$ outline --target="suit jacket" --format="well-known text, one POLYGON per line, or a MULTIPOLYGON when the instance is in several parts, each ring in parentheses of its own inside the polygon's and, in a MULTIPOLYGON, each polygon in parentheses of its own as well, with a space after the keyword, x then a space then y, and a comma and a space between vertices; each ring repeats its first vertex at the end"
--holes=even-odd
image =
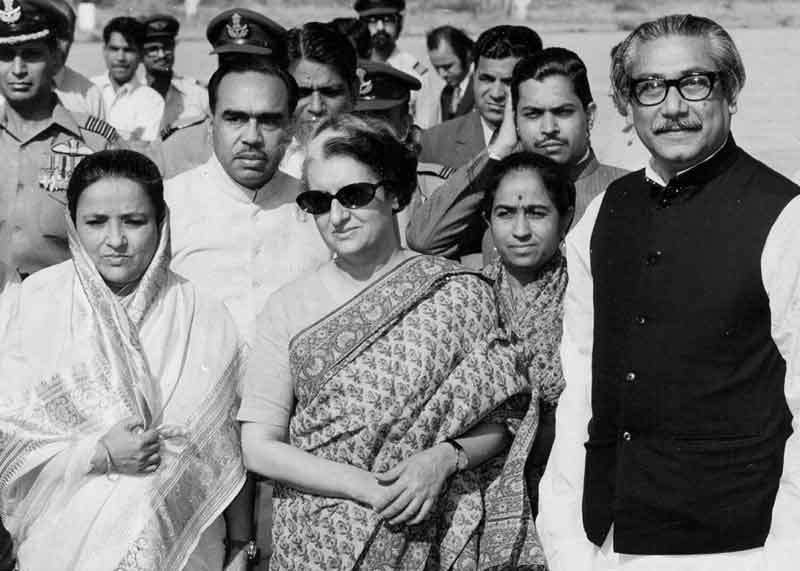
POLYGON ((473 110, 471 113, 443 123, 423 132, 422 137, 422 150, 419 158, 420 162, 433 163, 457 169, 468 163, 486 147, 481 119, 477 110, 473 110))
MULTIPOLYGON (((429 129, 443 122, 442 116, 441 95, 447 83, 436 73, 429 73, 424 76, 421 89, 417 94, 415 109, 415 124, 424 129, 429 129)), ((469 80, 466 86, 457 110, 456 117, 462 116, 471 112, 474 107, 473 72, 470 72, 469 80)))
MULTIPOLYGON (((447 120, 463 116, 473 110, 475 103, 474 97, 473 78, 474 77, 470 76, 465 91, 462 95, 455 112, 451 117, 449 111, 445 112, 444 99, 444 87, 440 93, 440 115, 443 120, 447 114, 447 120)), ((449 97, 447 103, 447 108, 448 110, 451 103, 451 97, 449 97)))

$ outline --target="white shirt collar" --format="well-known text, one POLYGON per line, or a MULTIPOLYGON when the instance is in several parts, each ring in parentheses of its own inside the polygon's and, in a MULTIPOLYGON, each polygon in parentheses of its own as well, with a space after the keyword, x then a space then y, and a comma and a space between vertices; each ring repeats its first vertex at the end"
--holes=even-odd
MULTIPOLYGON (((645 166, 645 175, 646 179, 662 187, 666 187, 669 181, 664 181, 662 177, 657 172, 654 167, 654 159, 652 155, 645 166)), ((676 173, 675 177, 689 171, 702 164, 707 162, 717 155, 725 146, 728 140, 727 136, 726 139, 718 149, 702 161, 686 169, 684 169, 676 173)))
POLYGON ((495 128, 491 125, 480 115, 480 119, 484 137, 485 142, 485 146, 488 147, 490 143, 491 139, 495 132, 495 128))
POLYGON ((459 84, 459 88, 461 97, 463 98, 466 90, 474 72, 474 66, 475 65, 471 64, 469 70, 465 76, 459 84))
MULTIPOLYGON (((132 92, 142 85, 143 85, 136 74, 134 74, 130 81, 120 86, 120 87, 116 92, 117 96, 121 96, 132 92)), ((106 87, 114 88, 114 84, 110 77, 110 73, 106 72, 102 77, 101 86, 106 87)))
POLYGON ((239 184, 234 180, 230 176, 225 170, 214 152, 207 164, 211 175, 217 180, 223 181, 227 184, 220 185, 221 190, 230 197, 240 202, 247 202, 251 203, 255 201, 256 192, 239 184))

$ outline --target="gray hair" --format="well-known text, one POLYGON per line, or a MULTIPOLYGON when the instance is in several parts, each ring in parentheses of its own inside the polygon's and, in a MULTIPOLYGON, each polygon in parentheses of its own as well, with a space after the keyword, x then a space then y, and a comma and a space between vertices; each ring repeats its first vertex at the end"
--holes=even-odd
POLYGON ((623 116, 627 116, 627 107, 629 102, 631 85, 630 69, 638 48, 641 44, 668 36, 698 37, 708 40, 710 47, 710 55, 716 66, 720 76, 720 82, 727 101, 734 103, 745 83, 745 69, 736 45, 725 29, 711 19, 688 14, 675 14, 661 17, 655 20, 646 22, 640 25, 624 40, 614 48, 613 52, 610 74, 614 103, 617 109, 623 116))

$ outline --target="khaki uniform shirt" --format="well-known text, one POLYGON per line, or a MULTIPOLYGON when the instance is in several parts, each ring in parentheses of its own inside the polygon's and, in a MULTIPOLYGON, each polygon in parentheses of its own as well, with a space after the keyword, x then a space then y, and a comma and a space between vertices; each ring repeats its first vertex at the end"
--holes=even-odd
POLYGON ((148 156, 157 164, 165 180, 192 169, 205 163, 210 159, 213 153, 210 118, 202 118, 173 123, 169 128, 162 130, 161 139, 152 142, 147 152, 148 156))
POLYGON ((118 136, 114 128, 104 121, 88 115, 70 112, 60 102, 55 105, 51 118, 39 132, 24 138, 9 124, 5 106, 0 111, 0 197, 0 259, 22 274, 28 274, 68 259, 70 255, 67 242, 65 214, 67 184, 74 168, 82 158, 94 152, 115 146, 118 136))
POLYGON ((203 118, 210 115, 207 90, 192 78, 174 75, 171 81, 165 97, 165 106, 161 124, 161 132, 169 128, 176 122, 203 118))

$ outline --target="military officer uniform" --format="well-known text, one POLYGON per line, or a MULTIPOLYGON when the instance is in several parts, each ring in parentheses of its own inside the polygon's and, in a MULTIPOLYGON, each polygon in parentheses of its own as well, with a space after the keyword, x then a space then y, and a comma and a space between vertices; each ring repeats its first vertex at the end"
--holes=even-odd
MULTIPOLYGON (((282 67, 286 68, 286 30, 277 23, 257 12, 245 9, 231 9, 221 13, 211 20, 207 27, 206 36, 213 49, 210 53, 218 55, 221 62, 225 57, 246 55, 263 57, 282 67)), ((210 116, 200 117, 186 117, 173 122, 162 129, 160 140, 153 143, 149 154, 159 167, 165 179, 170 178, 207 162, 212 154, 211 125, 210 116)))
POLYGON ((3 158, 0 180, 0 243, 7 262, 23 276, 70 258, 66 235, 65 213, 67 184, 74 168, 83 157, 115 145, 119 137, 113 127, 102 120, 85 114, 70 112, 59 102, 53 110, 50 121, 36 134, 26 139, 9 120, 5 107, 0 118, 0 154, 3 158))
MULTIPOLYGON (((47 121, 37 121, 35 131, 14 111, 12 103, 6 102, 0 111, 0 155, 3 159, 0 175, 0 259, 24 276, 69 258, 66 229, 66 188, 74 168, 83 157, 116 144, 118 136, 114 128, 99 118, 67 110, 54 93, 55 104, 47 121)), ((60 14, 47 5, 27 0, 10 0, 0 11, 0 40, 7 46, 48 38, 60 14)))
MULTIPOLYGON (((373 16, 392 15, 402 18, 405 7, 405 0, 355 0, 354 9, 358 14, 359 18, 363 20, 373 16)), ((385 62, 390 65, 416 78, 421 81, 423 77, 428 71, 427 67, 411 54, 396 47, 385 62)))
MULTIPOLYGON (((168 128, 177 122, 203 118, 209 115, 208 98, 207 90, 196 79, 171 73, 170 81, 164 96, 165 106, 161 124, 161 130, 168 128)), ((174 44, 180 25, 178 20, 170 15, 155 15, 144 20, 145 32, 144 44, 155 41, 167 41, 174 44)), ((151 87, 155 87, 151 81, 151 87)))
MULTIPOLYGON (((385 120, 401 133, 410 124, 409 103, 411 93, 420 89, 421 85, 417 79, 387 64, 369 61, 360 61, 358 71, 360 82, 359 96, 353 109, 357 113, 377 117, 385 120)), ((410 203, 396 215, 397 230, 402 245, 406 248, 405 229, 419 207, 454 173, 455 169, 434 163, 419 163, 417 167, 417 188, 410 203)), ((412 126, 406 137, 410 145, 417 139, 418 127, 412 126)))

